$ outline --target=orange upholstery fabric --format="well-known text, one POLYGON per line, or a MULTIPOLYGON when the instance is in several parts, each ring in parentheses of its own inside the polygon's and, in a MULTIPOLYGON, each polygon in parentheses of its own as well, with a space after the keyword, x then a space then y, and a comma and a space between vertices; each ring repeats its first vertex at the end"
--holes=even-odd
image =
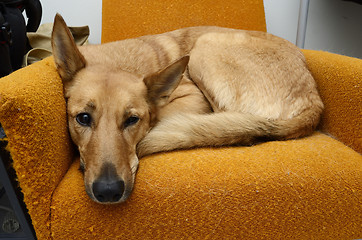
POLYGON ((24 198, 36 232, 39 239, 46 239, 50 237, 50 221, 51 204, 53 192, 67 171, 72 161, 72 149, 67 127, 66 113, 61 81, 56 71, 52 57, 20 70, 0 80, 0 121, 8 137, 8 148, 14 161, 13 166, 16 171, 20 187, 24 194, 24 198))
POLYGON ((362 80, 362 60, 325 52, 306 50, 304 51, 308 65, 312 73, 318 84, 319 91, 324 101, 326 108, 322 118, 321 129, 340 140, 360 153, 362 153, 362 92, 361 88, 362 80))
POLYGON ((75 162, 71 167, 54 194, 52 209, 52 234, 55 239, 216 239, 350 239, 361 237, 362 212, 359 200, 362 196, 362 175, 361 156, 341 143, 321 133, 317 133, 308 138, 283 142, 270 142, 251 147, 227 147, 219 149, 205 148, 159 154, 141 159, 135 190, 130 199, 125 204, 106 206, 92 202, 84 191, 82 176, 78 169, 79 163, 75 162))
POLYGON ((196 0, 192 1, 178 0, 154 0, 150 1, 136 0, 118 1, 120 0, 107 0, 103 2, 102 29, 102 43, 151 34, 155 34, 173 30, 180 28, 193 26, 210 25, 251 30, 266 31, 266 27, 263 0, 231 0, 227 1, 217 0, 196 0))
MULTIPOLYGON (((86 196, 78 161, 74 161, 70 139, 68 135, 64 101, 61 82, 56 72, 52 57, 20 70, 0 80, 0 120, 8 137, 8 148, 14 160, 14 166, 38 239, 259 239, 354 239, 362 237, 362 211, 360 199, 362 199, 362 156, 351 148, 323 133, 316 133, 309 137, 296 140, 265 143, 251 147, 205 148, 158 154, 141 159, 134 192, 126 204, 107 206, 94 203, 86 196)), ((173 13, 187 13, 186 9, 199 13, 182 18, 157 10, 156 6, 143 7, 136 1, 125 1, 103 0, 103 42, 168 30, 193 24, 200 25, 206 16, 205 24, 250 29, 265 30, 262 1, 232 1, 230 6, 216 0, 216 7, 233 12, 232 19, 228 14, 218 15, 205 0, 193 1, 193 8, 181 5, 181 1, 162 2, 171 7, 173 13), (119 19, 128 12, 124 9, 129 9, 130 18, 119 19), (213 21, 224 18, 223 23, 213 21), (155 21, 163 18, 166 13, 165 21, 155 21), (238 20, 245 15, 245 20, 238 20), (210 17, 207 11, 215 16, 210 17), (240 10, 239 17, 236 10, 240 10)), ((326 108, 321 128, 360 152, 360 99, 361 60, 315 51, 305 51, 309 67, 317 82, 326 108)), ((150 1, 147 6, 162 1, 150 1)))

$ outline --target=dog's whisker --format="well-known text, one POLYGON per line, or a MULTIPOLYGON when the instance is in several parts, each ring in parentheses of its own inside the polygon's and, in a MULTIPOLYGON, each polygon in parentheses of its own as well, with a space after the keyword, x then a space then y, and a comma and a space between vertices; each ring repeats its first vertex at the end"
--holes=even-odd
POLYGON ((134 166, 136 167, 132 167, 131 170, 131 174, 134 175, 136 174, 138 167, 134 166))

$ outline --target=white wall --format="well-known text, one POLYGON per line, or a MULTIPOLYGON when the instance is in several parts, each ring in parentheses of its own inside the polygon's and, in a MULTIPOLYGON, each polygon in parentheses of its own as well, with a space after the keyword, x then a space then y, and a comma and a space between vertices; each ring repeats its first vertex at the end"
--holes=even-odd
MULTIPOLYGON (((351 56, 362 58, 362 6, 352 2, 347 2, 340 0, 311 0, 310 3, 305 48, 309 49, 324 50, 351 56)), ((102 4, 102 0, 64 0, 60 1, 46 0, 41 0, 43 8, 43 17, 42 22, 52 22, 56 12, 62 14, 68 25, 72 26, 89 25, 91 30, 90 43, 100 43, 101 39, 101 24, 102 4)), ((264 0, 268 32, 275 34, 295 43, 297 30, 299 7, 299 0, 264 0)))
POLYGON ((54 21, 54 17, 56 13, 60 13, 66 21, 67 25, 72 26, 79 26, 88 25, 90 28, 90 35, 89 39, 90 43, 95 44, 101 42, 101 35, 102 13, 102 0, 58 0, 60 1, 52 0, 40 0, 42 5, 43 10, 42 23, 49 23, 54 21))
POLYGON ((295 44, 296 38, 297 28, 298 22, 299 4, 299 0, 264 0, 265 13, 267 25, 267 31, 278 36, 288 40, 295 44))

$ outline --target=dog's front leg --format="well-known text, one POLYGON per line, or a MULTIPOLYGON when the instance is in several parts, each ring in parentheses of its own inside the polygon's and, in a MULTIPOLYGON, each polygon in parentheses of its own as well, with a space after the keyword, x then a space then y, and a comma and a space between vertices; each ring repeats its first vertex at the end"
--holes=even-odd
POLYGON ((187 136, 187 132, 181 130, 177 131, 172 130, 172 129, 176 120, 175 116, 174 118, 159 122, 138 144, 137 147, 137 154, 139 158, 148 155, 159 152, 175 150, 175 149, 186 148, 185 144, 188 145, 189 140, 189 136, 187 136), (167 120, 171 120, 171 124, 169 121, 167 120))

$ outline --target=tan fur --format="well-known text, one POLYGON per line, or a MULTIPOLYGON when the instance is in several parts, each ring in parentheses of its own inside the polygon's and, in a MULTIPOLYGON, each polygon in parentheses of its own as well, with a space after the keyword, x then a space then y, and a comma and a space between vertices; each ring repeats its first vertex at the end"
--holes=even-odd
POLYGON ((282 140, 306 136, 312 132, 318 124, 323 105, 317 91, 315 82, 307 68, 303 54, 291 43, 267 33, 237 30, 214 27, 195 27, 182 29, 158 35, 153 35, 100 45, 93 45, 77 48, 62 18, 58 14, 55 20, 52 43, 56 65, 63 82, 68 111, 70 132, 73 140, 78 147, 84 172, 86 191, 93 200, 97 201, 92 191, 92 185, 99 177, 103 165, 109 162, 115 166, 117 175, 125 184, 124 194, 117 202, 125 201, 132 190, 139 157, 161 151, 204 146, 220 146, 232 144, 249 145, 266 140, 282 140), (93 122, 88 126, 80 125, 76 119, 79 113, 89 113, 93 122), (127 121, 132 115, 141 119, 134 124, 127 126, 127 121))

